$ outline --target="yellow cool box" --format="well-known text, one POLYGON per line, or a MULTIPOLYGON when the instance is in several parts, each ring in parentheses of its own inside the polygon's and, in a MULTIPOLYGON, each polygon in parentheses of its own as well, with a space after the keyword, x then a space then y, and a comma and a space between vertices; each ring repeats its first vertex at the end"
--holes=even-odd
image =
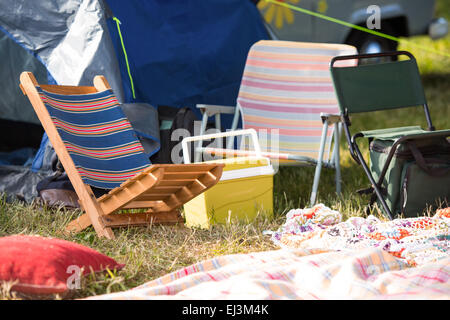
POLYGON ((226 223, 237 219, 241 221, 246 222, 253 220, 258 214, 273 217, 273 180, 274 170, 268 159, 264 158, 245 157, 243 158, 232 158, 210 162, 216 162, 225 163, 224 171, 220 180, 215 186, 198 196, 184 205, 185 217, 187 226, 206 228, 213 224, 220 223, 226 223))

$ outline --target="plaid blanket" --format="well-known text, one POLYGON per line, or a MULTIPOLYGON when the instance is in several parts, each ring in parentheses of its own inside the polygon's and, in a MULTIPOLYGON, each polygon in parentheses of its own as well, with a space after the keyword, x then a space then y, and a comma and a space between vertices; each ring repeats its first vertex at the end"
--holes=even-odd
POLYGON ((382 249, 376 248, 344 252, 325 252, 318 250, 294 249, 285 249, 247 254, 228 255, 201 262, 162 277, 131 290, 89 298, 110 300, 119 299, 203 299, 207 300, 290 299, 448 299, 450 295, 449 275, 450 271, 450 259, 448 258, 414 268, 410 268, 406 262, 393 256, 382 249))
POLYGON ((385 223, 373 219, 351 219, 342 225, 340 214, 322 205, 303 211, 290 211, 285 225, 272 235, 272 239, 284 247, 279 250, 221 256, 195 264, 164 276, 131 290, 89 298, 95 299, 201 299, 209 300, 284 299, 450 299, 450 258, 447 253, 448 247, 448 211, 442 211, 432 218, 423 218, 385 223), (414 237, 413 241, 404 241, 408 237, 414 237), (400 231, 400 226, 409 232, 400 231))

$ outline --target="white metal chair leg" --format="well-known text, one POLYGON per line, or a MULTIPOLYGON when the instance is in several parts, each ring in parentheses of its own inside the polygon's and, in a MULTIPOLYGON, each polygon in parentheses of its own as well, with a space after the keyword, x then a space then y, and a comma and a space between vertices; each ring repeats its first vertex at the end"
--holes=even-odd
POLYGON ((310 199, 310 203, 311 207, 315 204, 316 200, 318 187, 319 183, 323 160, 324 151, 328 128, 328 122, 326 119, 323 124, 323 127, 319 150, 318 161, 316 167, 313 185, 310 199))
MULTIPOLYGON (((203 114, 202 121, 200 131, 200 136, 203 136, 206 130, 207 123, 208 119, 208 116, 206 112, 203 114)), ((196 150, 194 150, 194 162, 200 162, 202 154, 201 152, 196 152, 197 148, 201 148, 203 143, 203 141, 199 140, 198 143, 196 150)))
POLYGON ((220 113, 219 113, 215 115, 215 124, 216 128, 218 131, 219 133, 221 130, 221 117, 220 113))
MULTIPOLYGON (((220 113, 217 113, 215 116, 215 124, 216 130, 217 132, 221 132, 221 117, 220 113)), ((218 139, 217 142, 217 146, 218 148, 222 148, 223 146, 223 141, 222 139, 218 139)))
MULTIPOLYGON (((241 110, 239 104, 237 104, 234 115, 231 128, 231 131, 233 131, 237 130, 238 123, 239 119, 240 111, 241 110)), ((233 149, 234 139, 234 137, 230 137, 227 141, 226 145, 227 149, 233 149)))

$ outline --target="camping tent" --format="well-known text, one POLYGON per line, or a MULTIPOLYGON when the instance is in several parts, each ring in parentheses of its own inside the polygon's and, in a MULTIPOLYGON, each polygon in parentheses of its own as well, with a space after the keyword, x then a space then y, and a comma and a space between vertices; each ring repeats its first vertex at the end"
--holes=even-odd
POLYGON ((234 105, 248 49, 257 40, 268 38, 263 22, 257 9, 252 1, 232 0, 185 0, 181 1, 147 0, 63 0, 43 1, 5 0, 0 2, 0 55, 2 63, 0 70, 1 95, 0 106, 0 192, 5 191, 9 194, 21 195, 28 201, 36 196, 35 188, 36 182, 51 173, 50 162, 51 149, 45 137, 39 147, 39 142, 43 132, 31 106, 18 87, 20 73, 25 70, 31 71, 36 75, 38 82, 69 85, 91 85, 93 77, 99 73, 106 76, 119 100, 133 110, 133 103, 144 103, 156 106, 192 107, 198 103, 206 103, 234 105), (30 156, 34 157, 30 168, 30 156), (34 148, 40 151, 35 155, 34 148))

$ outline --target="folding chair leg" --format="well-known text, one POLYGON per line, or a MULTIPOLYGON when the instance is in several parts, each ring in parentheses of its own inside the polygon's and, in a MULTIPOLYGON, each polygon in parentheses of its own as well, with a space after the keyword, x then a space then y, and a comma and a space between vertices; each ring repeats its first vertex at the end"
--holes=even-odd
POLYGON ((340 123, 336 123, 335 125, 334 136, 334 156, 335 170, 336 188, 336 192, 339 196, 341 193, 341 178, 340 157, 340 123))
POLYGON ((71 233, 69 232, 77 233, 83 230, 92 225, 91 221, 88 215, 86 214, 84 214, 72 221, 68 224, 66 228, 66 232, 71 233))
POLYGON ((315 205, 317 193, 321 172, 323 160, 324 151, 327 134, 328 128, 328 122, 329 121, 325 120, 323 126, 322 134, 321 139, 318 158, 318 164, 317 162, 315 173, 313 185, 310 199, 310 203, 311 207, 315 205))
MULTIPOLYGON (((233 131, 237 130, 238 122, 239 121, 240 109, 239 105, 240 104, 236 105, 235 111, 232 122, 231 131, 233 131)), ((229 137, 231 138, 227 139, 227 143, 226 145, 227 149, 233 149, 234 139, 234 137, 229 137)))
MULTIPOLYGON (((208 116, 206 112, 204 112, 202 119, 202 121, 199 135, 201 136, 205 133, 208 120, 208 116)), ((200 162, 202 154, 201 152, 198 152, 194 150, 194 163, 196 162, 200 162)), ((201 141, 198 141, 197 149, 202 147, 203 141, 199 140, 201 141)))
MULTIPOLYGON (((216 132, 221 132, 221 117, 220 113, 219 113, 215 115, 215 122, 216 132)), ((218 139, 217 142, 218 143, 217 147, 219 148, 223 148, 223 139, 218 139)))
POLYGON ((358 147, 355 142, 354 147, 354 149, 361 164, 362 165, 365 172, 368 177, 371 184, 374 190, 384 209, 387 216, 390 220, 393 220, 393 217, 391 211, 388 206, 381 192, 370 171, 358 147))
POLYGON ((80 187, 85 189, 87 193, 82 193, 82 196, 80 196, 80 203, 86 214, 75 220, 70 223, 66 228, 66 232, 78 232, 84 229, 92 224, 95 230, 99 237, 105 237, 108 239, 114 239, 114 234, 111 228, 106 226, 101 219, 104 215, 103 211, 99 204, 95 200, 94 202, 95 197, 92 192, 90 188, 84 185, 80 187))
POLYGON ((220 113, 219 113, 215 115, 215 124, 216 128, 220 133, 221 129, 221 117, 220 113))

